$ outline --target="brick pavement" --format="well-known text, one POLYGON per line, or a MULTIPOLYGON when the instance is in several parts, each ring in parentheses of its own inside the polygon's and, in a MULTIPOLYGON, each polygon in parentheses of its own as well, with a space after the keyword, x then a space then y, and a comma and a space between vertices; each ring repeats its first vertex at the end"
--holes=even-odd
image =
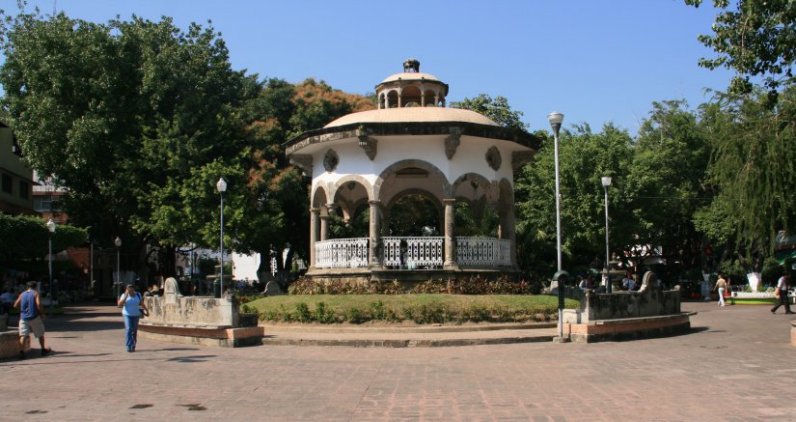
POLYGON ((714 304, 686 303, 683 310, 700 312, 692 320, 692 334, 639 341, 586 344, 537 343, 431 348, 365 348, 305 346, 264 346, 235 349, 203 348, 143 341, 133 355, 124 351, 122 322, 115 307, 98 307, 48 320, 49 343, 57 352, 52 357, 0 362, 0 421, 35 420, 60 421, 151 420, 333 420, 507 420, 572 421, 583 420, 796 420, 796 401, 790 397, 796 384, 796 348, 789 345, 789 315, 771 315, 764 306, 732 306, 718 309, 714 304))

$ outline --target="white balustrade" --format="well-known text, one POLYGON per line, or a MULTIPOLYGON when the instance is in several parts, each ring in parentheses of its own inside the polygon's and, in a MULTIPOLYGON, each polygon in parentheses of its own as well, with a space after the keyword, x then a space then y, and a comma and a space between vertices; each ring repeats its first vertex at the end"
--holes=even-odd
POLYGON ((501 266, 511 266, 511 251, 510 240, 478 236, 472 237, 458 236, 456 239, 457 262, 459 266, 465 267, 470 266, 484 267, 501 266))
POLYGON ((419 237, 402 237, 390 236, 382 238, 384 259, 383 263, 385 267, 412 269, 425 268, 423 269, 441 268, 444 260, 444 238, 427 236, 419 237))
MULTIPOLYGON (((444 237, 405 237, 389 236, 382 238, 383 265, 388 268, 405 269, 441 269, 444 261, 444 237)), ((456 258, 459 267, 488 267, 511 266, 511 240, 477 236, 479 237, 456 237, 456 258)), ((316 268, 368 268, 368 238, 347 238, 345 239, 333 239, 316 242, 316 268)))
POLYGON ((321 268, 362 268, 368 266, 368 238, 344 238, 342 239, 331 239, 323 241, 319 241, 315 243, 316 253, 316 267, 321 268))

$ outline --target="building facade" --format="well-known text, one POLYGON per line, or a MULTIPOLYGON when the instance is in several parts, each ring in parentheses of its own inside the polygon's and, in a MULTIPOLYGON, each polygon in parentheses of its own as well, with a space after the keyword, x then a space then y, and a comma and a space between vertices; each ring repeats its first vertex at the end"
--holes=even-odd
POLYGON ((25 165, 22 159, 22 152, 14 137, 11 128, 0 121, 0 212, 15 215, 23 214, 28 215, 35 215, 33 204, 32 190, 33 186, 33 175, 31 169, 25 165))

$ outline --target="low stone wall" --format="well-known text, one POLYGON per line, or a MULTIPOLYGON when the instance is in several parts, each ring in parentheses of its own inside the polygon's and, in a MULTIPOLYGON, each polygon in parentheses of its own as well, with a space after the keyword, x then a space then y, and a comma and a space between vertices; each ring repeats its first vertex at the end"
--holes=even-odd
POLYGON ((259 343, 265 330, 248 320, 244 325, 238 310, 239 305, 236 299, 228 296, 220 298, 197 296, 182 296, 179 292, 176 281, 172 277, 166 281, 163 296, 145 297, 145 302, 150 314, 140 320, 139 329, 143 338, 186 344, 195 344, 228 347, 234 347, 259 343))
POLYGON ((586 292, 581 301, 580 310, 565 310, 565 322, 574 323, 587 323, 591 321, 627 318, 635 318, 679 314, 681 310, 680 292, 676 290, 664 291, 659 289, 651 288, 641 292, 632 292, 600 293, 586 292))
POLYGON ((685 333, 690 331, 690 314, 681 313, 681 314, 636 318, 625 318, 610 320, 600 320, 582 324, 565 324, 565 334, 572 342, 588 343, 602 341, 626 340, 657 337, 685 333))
POLYGON ((19 356, 20 349, 19 340, 19 334, 17 329, 11 329, 13 330, 0 331, 0 359, 15 358, 19 356))
POLYGON ((164 294, 164 297, 154 296, 145 298, 145 302, 149 311, 149 315, 141 319, 141 324, 150 325, 173 325, 207 327, 235 327, 238 323, 238 305, 229 297, 218 298, 198 296, 180 296, 164 294))
POLYGON ((637 292, 596 293, 588 291, 583 295, 579 309, 563 310, 564 335, 577 342, 587 342, 668 335, 690 330, 690 314, 681 312, 680 291, 676 290, 664 291, 658 287, 654 273, 649 272, 644 275, 643 287, 637 292))

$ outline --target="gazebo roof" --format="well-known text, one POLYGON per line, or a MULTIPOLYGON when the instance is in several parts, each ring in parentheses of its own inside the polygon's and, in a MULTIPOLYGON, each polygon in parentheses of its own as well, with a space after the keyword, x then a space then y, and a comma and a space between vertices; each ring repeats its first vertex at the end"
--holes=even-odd
POLYGON ((464 109, 435 107, 404 107, 364 111, 345 115, 327 124, 324 128, 333 128, 352 124, 385 123, 417 123, 440 122, 452 122, 471 123, 492 126, 498 126, 494 121, 476 112, 464 109))
POLYGON ((419 72, 403 72, 401 73, 394 74, 384 79, 380 84, 401 80, 405 81, 416 80, 421 80, 437 82, 441 82, 442 81, 432 74, 419 72))

